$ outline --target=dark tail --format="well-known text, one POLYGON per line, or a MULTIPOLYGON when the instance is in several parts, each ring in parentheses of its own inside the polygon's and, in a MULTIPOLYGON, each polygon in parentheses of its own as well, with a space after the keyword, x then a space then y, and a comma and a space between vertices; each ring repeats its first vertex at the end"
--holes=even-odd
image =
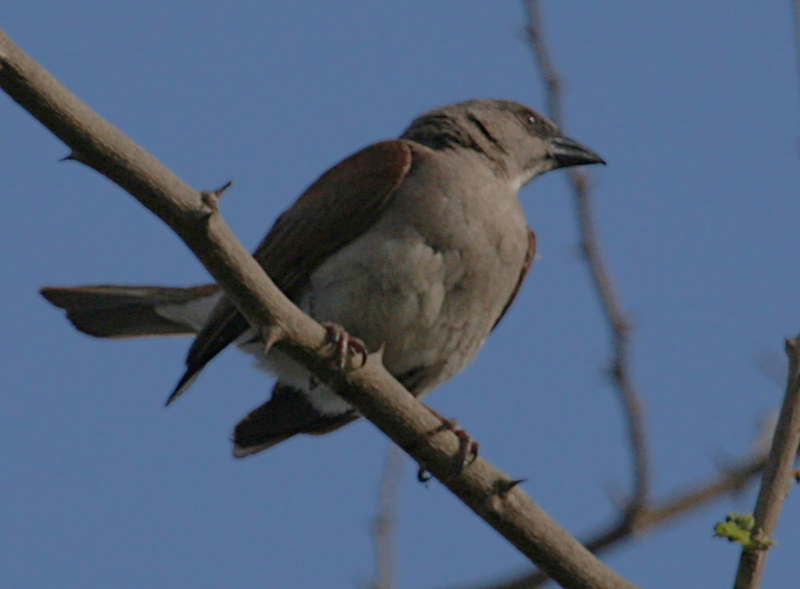
POLYGON ((71 287, 44 287, 40 292, 52 304, 65 310, 68 318, 77 329, 92 336, 106 338, 121 338, 143 336, 192 334, 197 332, 202 326, 221 292, 216 284, 183 288, 103 285, 71 287))
POLYGON ((234 434, 234 457, 241 458, 262 451, 300 433, 311 434, 324 434, 339 428, 357 419, 359 415, 354 409, 338 414, 330 415, 320 414, 309 402, 304 393, 290 386, 277 383, 273 389, 272 398, 249 414, 236 426, 234 434))

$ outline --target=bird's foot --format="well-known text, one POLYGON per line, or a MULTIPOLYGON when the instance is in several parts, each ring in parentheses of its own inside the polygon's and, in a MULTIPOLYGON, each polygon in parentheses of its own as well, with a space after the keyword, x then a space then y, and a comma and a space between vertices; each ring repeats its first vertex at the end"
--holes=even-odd
POLYGON ((351 336, 341 325, 330 322, 323 322, 322 325, 326 328, 328 340, 335 346, 335 353, 334 358, 337 366, 340 370, 344 370, 351 355, 357 355, 361 357, 361 363, 356 367, 361 367, 366 363, 368 355, 368 351, 365 344, 361 339, 351 336))
MULTIPOLYGON (((459 449, 456 455, 455 466, 448 478, 448 480, 462 473, 465 468, 477 459, 480 445, 468 432, 459 426, 454 419, 445 417, 435 410, 426 405, 430 412, 434 414, 442 423, 440 427, 436 429, 434 433, 441 431, 448 430, 455 434, 459 441, 459 449)), ((417 475, 418 482, 426 482, 431 479, 431 474, 424 466, 420 466, 417 475)))

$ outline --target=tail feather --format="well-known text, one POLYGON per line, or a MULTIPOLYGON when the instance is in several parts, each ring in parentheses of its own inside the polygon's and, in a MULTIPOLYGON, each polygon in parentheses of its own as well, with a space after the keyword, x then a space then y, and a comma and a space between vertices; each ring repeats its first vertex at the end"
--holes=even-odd
POLYGON ((288 385, 277 383, 273 389, 272 398, 246 416, 236 427, 234 433, 234 457, 242 458, 267 449, 299 433, 314 434, 324 434, 339 428, 358 418, 359 414, 354 409, 338 414, 322 414, 311 405, 303 392, 288 385))
MULTIPOLYGON (((97 285, 72 287, 45 287, 40 292, 50 303, 66 311, 67 317, 78 330, 96 337, 109 338, 196 333, 202 328, 223 293, 217 285, 207 285, 185 288, 142 286, 97 285)), ((275 385, 271 399, 247 415, 236 427, 234 433, 234 456, 241 458, 264 450, 298 434, 324 434, 339 428, 358 418, 359 414, 353 409, 335 413, 320 412, 309 400, 306 392, 280 382, 275 385)), ((169 399, 168 404, 198 376, 196 371, 188 380, 184 378, 180 386, 169 399)))
POLYGON ((103 285, 71 287, 45 287, 39 292, 52 304, 67 311, 67 317, 77 329, 92 336, 106 338, 121 338, 141 336, 190 334, 198 332, 208 312, 219 297, 220 289, 216 284, 183 288, 103 285))

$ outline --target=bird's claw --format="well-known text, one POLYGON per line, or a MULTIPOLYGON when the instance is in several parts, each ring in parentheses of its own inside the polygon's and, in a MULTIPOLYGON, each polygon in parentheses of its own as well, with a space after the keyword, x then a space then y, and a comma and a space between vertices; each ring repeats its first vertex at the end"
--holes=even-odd
MULTIPOLYGON (((449 480, 456 476, 460 475, 467 466, 471 464, 477 459, 480 445, 477 441, 472 438, 468 432, 459 426, 455 420, 443 416, 432 408, 427 407, 435 416, 441 420, 441 426, 435 431, 449 430, 456 435, 459 441, 459 449, 456 455, 455 467, 447 478, 449 480)), ((425 466, 420 465, 417 475, 418 481, 424 483, 430 480, 432 476, 425 466)))
POLYGON ((453 419, 445 419, 443 422, 443 427, 453 432, 457 437, 459 441, 459 450, 455 470, 451 476, 457 476, 470 464, 471 464, 477 459, 480 446, 479 442, 471 437, 469 433, 458 425, 453 419))
POLYGON ((326 328, 328 340, 332 342, 335 347, 335 353, 334 358, 337 366, 340 370, 344 370, 347 366, 348 358, 352 355, 357 355, 361 357, 361 363, 356 367, 361 367, 366 363, 368 355, 368 351, 365 344, 361 339, 351 336, 341 325, 330 322, 323 322, 322 325, 326 328))

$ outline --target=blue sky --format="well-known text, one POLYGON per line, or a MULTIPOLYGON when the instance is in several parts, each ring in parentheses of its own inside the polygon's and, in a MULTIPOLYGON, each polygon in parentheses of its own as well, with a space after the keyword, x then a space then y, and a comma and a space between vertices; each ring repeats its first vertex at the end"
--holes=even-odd
MULTIPOLYGON (((387 441, 368 423, 359 423, 323 439, 296 438, 250 460, 234 461, 228 437, 237 420, 266 397, 271 384, 234 350, 215 361, 186 397, 167 410, 162 404, 180 374, 188 339, 107 342, 80 335, 35 292, 44 284, 125 283, 189 285, 207 281, 207 274, 176 237, 133 199, 86 167, 58 161, 68 150, 16 105, 0 97, 0 240, 2 273, 0 439, 0 586, 27 589, 50 587, 365 587, 374 570, 370 529, 387 441)), ((657 497, 715 473, 721 461, 745 454, 760 420, 779 405, 782 389, 760 371, 753 356, 782 357, 782 338, 800 332, 800 271, 795 256, 800 204, 800 101, 790 2, 546 2, 544 15, 554 58, 565 79, 566 132, 606 157, 608 167, 592 170, 598 226, 605 254, 634 327, 633 373, 645 399, 657 497)), ((273 3, 30 1, 2 7, 0 27, 79 96, 198 189, 215 188, 233 176, 238 182, 223 200, 223 215, 246 245, 253 248, 278 214, 325 169, 368 143, 398 135, 413 117, 432 107, 475 97, 512 98, 543 109, 543 91, 522 31, 525 16, 520 2, 450 1, 273 3)), ((428 399, 438 411, 455 417, 482 445, 483 455, 515 477, 528 478, 525 489, 566 528, 579 535, 604 524, 615 515, 614 498, 629 486, 628 455, 617 401, 601 372, 608 358, 607 336, 578 253, 572 204, 564 177, 556 172, 527 186, 521 197, 541 253, 514 307, 471 367, 428 399)), ((398 588, 459 587, 524 570, 527 561, 437 484, 419 485, 407 461, 400 496, 397 548, 398 588)), ((753 503, 752 490, 606 555, 607 562, 633 581, 649 588, 729 586, 738 557, 735 547, 711 538, 711 527, 730 510, 749 511, 753 503)), ((785 587, 797 582, 800 504, 796 491, 787 500, 764 586, 785 587)))

